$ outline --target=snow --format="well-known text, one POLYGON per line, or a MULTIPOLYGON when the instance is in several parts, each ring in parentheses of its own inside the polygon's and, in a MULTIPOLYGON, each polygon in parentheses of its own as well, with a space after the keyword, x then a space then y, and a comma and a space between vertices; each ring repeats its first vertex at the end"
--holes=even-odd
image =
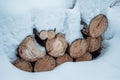
POLYGON ((79 80, 83 79, 84 80, 119 80, 120 78, 120 65, 119 60, 120 60, 119 56, 120 56, 119 52, 120 48, 119 46, 120 42, 120 33, 119 35, 120 27, 120 18, 119 20, 120 14, 120 6, 116 6, 109 8, 110 4, 116 0, 107 0, 103 2, 102 0, 78 0, 75 2, 75 0, 50 0, 52 1, 46 0, 19 0, 21 1, 15 0, 0 0, 0 66, 0 80, 40 80, 38 79, 45 80, 75 80, 75 79, 79 80), (92 61, 81 62, 71 63, 73 62, 68 62, 63 64, 51 71, 45 72, 43 72, 31 73, 20 70, 11 64, 11 60, 12 61, 16 59, 16 49, 23 39, 28 35, 32 34, 33 25, 35 24, 37 29, 40 30, 44 29, 47 30, 56 28, 58 30, 55 32, 62 32, 66 34, 67 39, 71 42, 76 38, 81 38, 79 31, 82 27, 80 24, 81 18, 88 24, 89 24, 90 20, 99 13, 103 13, 108 17, 109 25, 108 30, 104 33, 103 38, 103 47, 102 54, 96 59, 92 61), (75 7, 73 3, 76 3, 75 7), (74 31, 76 32, 71 32, 74 31))
POLYGON ((66 24, 68 25, 65 26, 66 34, 66 39, 70 44, 76 39, 83 38, 81 33, 80 32, 80 31, 82 28, 80 24, 81 19, 79 18, 81 18, 79 9, 75 7, 74 9, 68 9, 66 14, 67 14, 66 24), (71 36, 71 37, 70 38, 70 36, 71 36))

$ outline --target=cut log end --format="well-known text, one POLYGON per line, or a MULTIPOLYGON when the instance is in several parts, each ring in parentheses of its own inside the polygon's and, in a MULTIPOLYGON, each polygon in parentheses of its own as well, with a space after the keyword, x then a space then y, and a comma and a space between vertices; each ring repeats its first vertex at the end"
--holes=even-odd
POLYGON ((31 62, 36 61, 36 60, 45 56, 45 53, 40 50, 36 45, 34 41, 34 37, 30 35, 31 36, 26 37, 25 39, 21 44, 18 49, 18 52, 21 58, 23 59, 31 62))
POLYGON ((96 38, 89 37, 86 39, 88 43, 88 51, 90 52, 94 52, 98 50, 99 48, 100 50, 102 40, 101 36, 96 38))
POLYGON ((92 55, 88 52, 87 51, 84 55, 76 59, 76 62, 83 61, 87 61, 92 60, 92 55))
POLYGON ((51 57, 47 55, 43 58, 38 60, 35 64, 34 71, 37 72, 49 71, 54 69, 56 65, 54 58, 51 57))
POLYGON ((65 39, 61 37, 56 37, 58 38, 50 39, 51 40, 48 39, 46 43, 46 49, 49 55, 54 56, 52 57, 56 57, 63 56, 64 55, 68 45, 66 40, 65 39))
POLYGON ((98 37, 102 35, 107 29, 108 25, 108 21, 106 16, 102 14, 99 15, 94 18, 93 19, 90 24, 89 28, 90 36, 93 37, 98 37))
POLYGON ((32 72, 33 69, 31 63, 27 61, 20 59, 19 59, 15 61, 14 60, 13 65, 14 65, 18 68, 25 71, 32 72))
POLYGON ((40 39, 43 40, 47 39, 48 37, 48 32, 46 30, 42 30, 39 35, 40 39))
POLYGON ((71 44, 70 49, 70 56, 73 58, 77 58, 81 56, 87 51, 88 45, 86 40, 84 39, 79 39, 75 41, 71 44))
POLYGON ((73 59, 71 58, 72 57, 67 54, 66 54, 62 56, 61 56, 56 59, 56 65, 59 65, 66 62, 73 62, 73 59))
POLYGON ((54 30, 49 30, 48 33, 48 39, 52 39, 55 38, 56 33, 55 32, 54 30))

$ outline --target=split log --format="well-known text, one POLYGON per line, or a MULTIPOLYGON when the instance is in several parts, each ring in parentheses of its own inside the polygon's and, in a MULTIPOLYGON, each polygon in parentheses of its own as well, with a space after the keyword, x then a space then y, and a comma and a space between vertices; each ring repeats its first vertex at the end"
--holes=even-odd
POLYGON ((46 40, 48 37, 48 32, 46 30, 42 30, 39 34, 40 39, 42 40, 46 40))
POLYGON ((91 24, 90 22, 89 28, 90 36, 93 37, 98 37, 102 35, 106 30, 108 26, 108 22, 107 17, 103 14, 101 14, 92 19, 91 24))
POLYGON ((67 54, 66 54, 62 56, 61 56, 56 59, 56 65, 59 65, 66 62, 73 62, 73 59, 71 58, 72 57, 67 54))
POLYGON ((78 39, 76 40, 71 44, 70 49, 70 56, 73 58, 77 58, 83 55, 84 55, 87 50, 88 46, 87 41, 84 39, 78 39))
POLYGON ((101 36, 96 38, 89 37, 86 39, 88 44, 88 51, 91 52, 98 51, 96 50, 100 49, 102 40, 101 36))
MULTIPOLYGON (((52 57, 56 57, 63 56, 64 55, 68 45, 66 40, 64 39, 66 38, 64 38, 59 35, 60 36, 57 36, 53 39, 48 39, 46 43, 46 49, 49 55, 54 56, 52 57)), ((61 35, 62 35, 62 34, 61 33, 61 35)))
POLYGON ((83 61, 87 61, 92 60, 92 55, 88 52, 87 51, 84 55, 76 59, 76 62, 83 61))
POLYGON ((23 42, 22 42, 18 48, 18 52, 20 57, 25 60, 32 62, 38 60, 40 58, 41 58, 45 56, 45 52, 44 52, 38 48, 39 47, 35 44, 35 40, 34 35, 29 35, 31 36, 27 36, 23 42))
POLYGON ((56 65, 54 58, 47 55, 43 58, 38 60, 35 64, 34 70, 35 72, 39 72, 40 70, 40 72, 45 71, 49 71, 54 69, 56 65))
POLYGON ((18 68, 25 71, 32 72, 33 68, 32 69, 32 64, 29 62, 22 59, 19 59, 15 61, 14 60, 13 65, 14 65, 18 68))

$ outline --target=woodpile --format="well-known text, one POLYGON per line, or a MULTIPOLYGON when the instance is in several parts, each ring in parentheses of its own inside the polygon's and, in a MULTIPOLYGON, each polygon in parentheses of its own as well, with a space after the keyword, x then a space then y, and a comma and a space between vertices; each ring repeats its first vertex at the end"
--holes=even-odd
POLYGON ((83 22, 82 23, 84 26, 80 33, 82 33, 84 38, 80 39, 78 39, 74 40, 70 45, 66 40, 65 34, 61 33, 56 33, 56 29, 52 30, 45 30, 39 31, 35 28, 33 28, 33 34, 26 37, 19 46, 17 50, 18 51, 19 59, 13 62, 13 63, 16 67, 21 69, 22 70, 32 72, 40 72, 53 70, 55 67, 63 63, 68 62, 74 62, 85 61, 89 61, 97 57, 100 53, 102 45, 102 35, 106 30, 108 26, 108 21, 105 15, 101 14, 92 19, 89 25, 88 25, 83 22), (44 50, 40 48, 43 47, 44 49, 44 50))

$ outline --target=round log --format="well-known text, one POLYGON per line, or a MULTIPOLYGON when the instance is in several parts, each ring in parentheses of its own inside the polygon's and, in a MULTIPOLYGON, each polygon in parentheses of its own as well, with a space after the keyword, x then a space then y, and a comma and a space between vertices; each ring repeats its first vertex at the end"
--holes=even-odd
POLYGON ((92 20, 89 26, 89 32, 91 37, 98 37, 102 35, 106 30, 108 26, 108 22, 107 17, 103 14, 99 14, 101 15, 98 15, 94 18, 92 20))
POLYGON ((75 40, 71 45, 70 48, 70 56, 73 58, 77 58, 81 56, 87 51, 88 45, 86 40, 84 39, 79 39, 75 40))
POLYGON ((46 49, 49 55, 54 56, 52 57, 56 57, 63 56, 64 55, 68 45, 66 40, 62 37, 57 36, 56 38, 52 39, 48 39, 46 43, 46 49))
POLYGON ((89 37, 86 39, 88 44, 88 51, 91 52, 98 51, 96 50, 100 49, 102 40, 101 36, 96 38, 89 37))
POLYGON ((31 36, 27 36, 23 42, 22 42, 18 48, 18 52, 21 58, 28 61, 32 62, 36 61, 40 58, 43 58, 45 56, 45 52, 43 51, 39 48, 38 47, 35 43, 35 40, 34 35, 29 35, 31 36))
POLYGON ((34 71, 37 72, 49 71, 54 69, 56 65, 55 62, 54 58, 47 55, 43 58, 38 60, 35 64, 34 71))
POLYGON ((92 55, 88 52, 87 51, 84 55, 76 59, 76 62, 83 61, 87 61, 92 60, 92 55))
POLYGON ((46 30, 42 30, 39 34, 40 39, 43 40, 47 39, 48 37, 48 32, 46 30))
POLYGON ((56 65, 59 65, 66 62, 73 62, 73 61, 72 57, 67 54, 66 54, 62 56, 61 56, 56 59, 56 65))
POLYGON ((14 60, 13 65, 14 65, 18 68, 25 71, 32 72, 33 68, 32 69, 32 64, 29 62, 22 59, 19 59, 15 61, 14 60))
POLYGON ((55 38, 56 33, 55 32, 54 30, 48 30, 48 39, 51 39, 55 38))

